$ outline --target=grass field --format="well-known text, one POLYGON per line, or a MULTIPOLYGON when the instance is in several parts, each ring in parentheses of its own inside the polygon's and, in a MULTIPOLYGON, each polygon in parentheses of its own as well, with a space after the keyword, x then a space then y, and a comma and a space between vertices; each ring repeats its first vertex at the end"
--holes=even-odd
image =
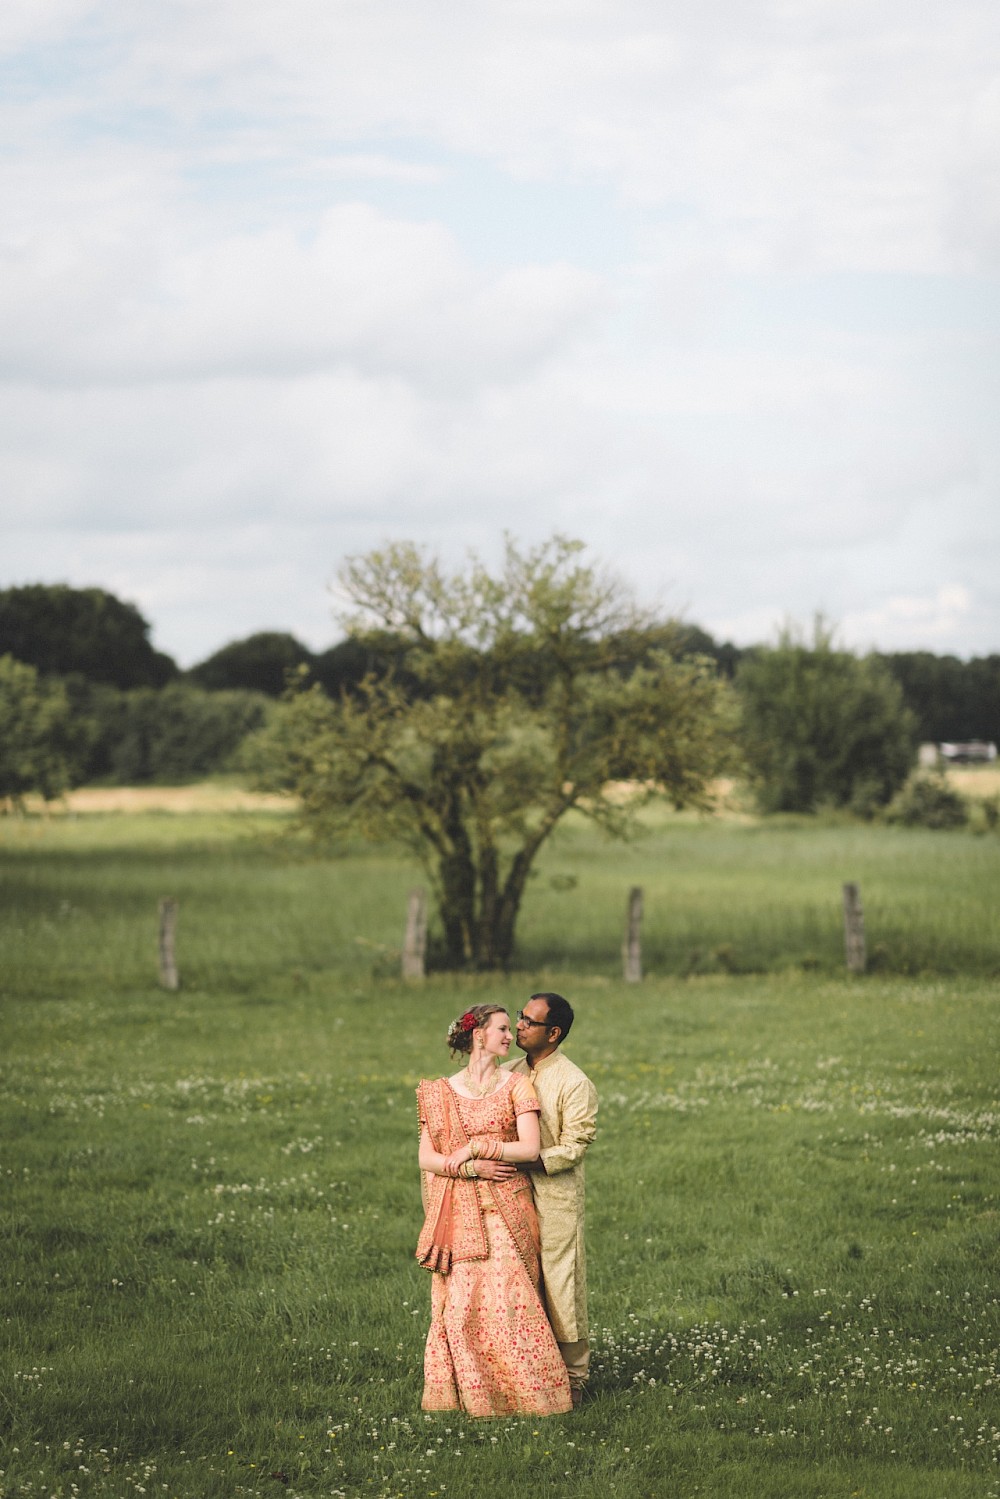
POLYGON ((0 826, 3 1316, 0 1495, 338 1496, 631 1495, 671 1499, 985 1499, 1000 1496, 1000 1381, 997 924, 999 839, 841 826, 659 823, 633 848, 611 849, 577 826, 550 851, 525 909, 520 973, 504 978, 438 978, 408 989, 393 977, 405 896, 414 872, 386 851, 327 858, 286 840, 276 813, 208 811, 11 820, 0 826), (420 1364, 430 1290, 412 1255, 419 1219, 413 1086, 446 1067, 443 1028, 476 995, 516 1006, 540 983, 567 991, 579 1010, 570 1052, 593 1076, 602 1097, 599 1137, 587 1165, 595 1371, 592 1400, 571 1418, 480 1423, 419 1414, 420 1364), (839 884, 860 879, 877 972, 853 982, 840 975, 839 884), (614 976, 628 884, 645 886, 647 980, 626 990, 614 976), (182 992, 168 996, 154 988, 155 900, 179 896, 182 992))

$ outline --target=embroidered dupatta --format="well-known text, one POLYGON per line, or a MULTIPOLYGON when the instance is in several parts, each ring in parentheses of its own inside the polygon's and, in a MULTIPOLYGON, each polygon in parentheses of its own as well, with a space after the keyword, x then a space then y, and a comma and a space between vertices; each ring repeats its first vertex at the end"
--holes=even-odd
MULTIPOLYGON (((416 1259, 426 1269, 447 1275, 453 1262, 488 1259, 489 1253, 480 1189, 488 1191, 510 1230, 520 1257, 537 1281, 539 1261, 537 1227, 530 1187, 521 1174, 502 1182, 447 1177, 427 1172, 425 1178, 425 1218, 416 1249, 416 1259)), ((427 1126, 434 1149, 447 1157, 469 1141, 456 1096, 444 1078, 422 1081, 417 1090, 419 1117, 427 1126)))

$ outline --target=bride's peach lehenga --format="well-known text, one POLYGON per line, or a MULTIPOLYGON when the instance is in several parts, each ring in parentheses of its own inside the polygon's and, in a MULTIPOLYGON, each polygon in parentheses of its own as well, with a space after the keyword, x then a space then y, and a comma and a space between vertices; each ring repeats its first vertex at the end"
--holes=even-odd
MULTIPOLYGON (((465 1180, 425 1173, 427 1214, 416 1252, 419 1262, 432 1271, 432 1319, 425 1350, 424 1411, 460 1409, 471 1416, 546 1415, 568 1412, 572 1405, 566 1369, 541 1300, 538 1226, 528 1177, 521 1170, 505 1181, 465 1180)), ((529 1080, 511 1074, 510 1080, 484 1098, 464 1098, 444 1079, 422 1082, 417 1091, 420 1122, 428 1128, 435 1150, 448 1156, 474 1137, 516 1141, 518 1113, 540 1108, 529 1080)))

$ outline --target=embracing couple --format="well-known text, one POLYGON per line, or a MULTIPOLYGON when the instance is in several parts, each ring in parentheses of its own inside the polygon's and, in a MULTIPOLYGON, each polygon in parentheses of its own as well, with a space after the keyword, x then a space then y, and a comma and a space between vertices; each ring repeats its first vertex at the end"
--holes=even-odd
POLYGON ((516 1042, 525 1057, 504 1068, 514 1035, 507 1011, 496 1005, 475 1005, 452 1023, 446 1036, 452 1052, 466 1057, 465 1066, 451 1077, 422 1081, 417 1091, 421 1133, 419 1155, 426 1213, 416 1252, 418 1261, 432 1272, 432 1319, 425 1350, 424 1410, 461 1410, 470 1416, 547 1415, 569 1411, 581 1401, 589 1364, 584 1237, 584 1153, 596 1134, 597 1094, 591 1082, 560 1050, 573 1022, 573 1009, 560 994, 536 992, 517 1016, 516 1042))

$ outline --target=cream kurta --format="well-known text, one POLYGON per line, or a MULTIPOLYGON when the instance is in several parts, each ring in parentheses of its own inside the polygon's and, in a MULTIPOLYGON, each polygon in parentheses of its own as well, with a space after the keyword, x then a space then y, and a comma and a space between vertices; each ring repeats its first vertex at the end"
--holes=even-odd
POLYGON ((588 1337, 586 1266, 584 1239, 584 1153, 596 1136, 597 1090, 579 1067, 557 1050, 531 1069, 525 1057, 510 1068, 531 1078, 540 1104, 541 1159, 546 1171, 531 1173, 541 1239, 543 1287, 548 1313, 558 1342, 571 1344, 588 1337))

